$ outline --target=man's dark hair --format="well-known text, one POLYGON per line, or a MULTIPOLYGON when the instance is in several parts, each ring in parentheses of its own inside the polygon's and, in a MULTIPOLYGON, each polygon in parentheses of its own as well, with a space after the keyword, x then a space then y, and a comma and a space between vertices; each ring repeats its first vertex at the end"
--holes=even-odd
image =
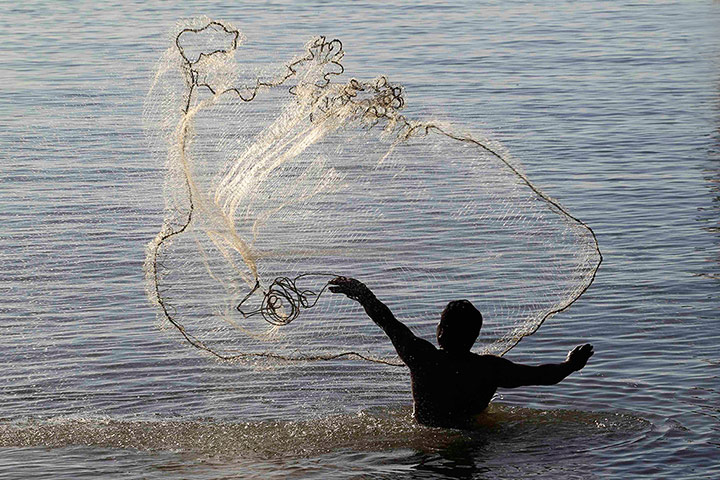
POLYGON ((482 324, 482 316, 480 312, 472 303, 467 300, 450 301, 441 314, 441 318, 437 328, 437 340, 440 347, 445 350, 450 351, 469 351, 472 347, 479 334, 482 324))

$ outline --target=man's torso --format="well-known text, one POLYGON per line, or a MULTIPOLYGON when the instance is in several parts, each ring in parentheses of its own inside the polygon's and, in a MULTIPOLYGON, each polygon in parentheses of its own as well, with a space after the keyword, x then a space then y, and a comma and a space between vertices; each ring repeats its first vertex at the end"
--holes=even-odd
POLYGON ((465 425, 486 408, 497 388, 492 378, 492 363, 487 356, 481 356, 469 352, 457 355, 441 350, 435 349, 434 353, 426 355, 410 364, 415 417, 420 423, 438 426, 461 426, 465 425))

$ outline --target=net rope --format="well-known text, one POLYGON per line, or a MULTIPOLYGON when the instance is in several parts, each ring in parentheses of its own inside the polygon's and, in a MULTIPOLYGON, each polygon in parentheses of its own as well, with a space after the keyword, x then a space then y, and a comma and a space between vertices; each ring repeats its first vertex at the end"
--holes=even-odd
POLYGON ((341 41, 318 37, 307 43, 302 54, 267 74, 250 69, 250 59, 238 60, 243 34, 228 23, 201 18, 179 23, 172 33, 172 44, 159 61, 146 102, 144 120, 154 155, 166 163, 165 218, 161 230, 148 246, 145 267, 148 294, 164 324, 174 327, 191 345, 224 360, 263 359, 278 361, 311 361, 350 357, 391 365, 402 365, 388 341, 356 305, 336 295, 323 295, 330 280, 339 275, 356 277, 368 284, 419 336, 431 337, 440 311, 449 299, 468 298, 482 310, 486 321, 476 350, 503 355, 553 315, 570 307, 591 286, 602 259, 594 231, 526 178, 499 143, 476 139, 442 123, 412 120, 400 113, 405 105, 404 89, 381 76, 369 81, 351 79, 342 83, 344 50, 341 41))

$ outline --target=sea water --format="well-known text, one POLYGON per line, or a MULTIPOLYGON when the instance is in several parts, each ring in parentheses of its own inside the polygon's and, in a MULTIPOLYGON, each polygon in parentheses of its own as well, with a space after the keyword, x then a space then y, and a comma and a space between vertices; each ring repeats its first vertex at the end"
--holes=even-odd
MULTIPOLYGON (((26 2, 1 5, 3 67, 0 71, 0 154, 2 161, 0 193, 0 478, 441 478, 612 478, 645 475, 654 478, 713 478, 720 474, 718 318, 720 165, 718 156, 720 5, 712 2, 421 2, 413 3, 277 2, 222 5, 191 1, 155 3, 26 2), (501 391, 476 432, 423 428, 412 422, 407 371, 352 361, 277 366, 218 363, 182 342, 174 330, 160 331, 153 307, 145 299, 142 268, 146 246, 163 219, 162 166, 152 159, 141 125, 142 107, 154 63, 168 44, 167 32, 178 19, 201 15, 230 21, 247 35, 250 48, 266 49, 279 58, 290 58, 309 37, 320 34, 341 39, 348 53, 344 66, 355 76, 368 79, 382 73, 407 87, 408 115, 452 121, 503 142, 533 181, 595 229, 606 259, 594 285, 573 308, 554 317, 507 355, 522 363, 559 362, 573 345, 591 341, 596 351, 587 368, 556 386, 501 391)), ((402 304, 401 294, 377 292, 389 304, 402 304)))

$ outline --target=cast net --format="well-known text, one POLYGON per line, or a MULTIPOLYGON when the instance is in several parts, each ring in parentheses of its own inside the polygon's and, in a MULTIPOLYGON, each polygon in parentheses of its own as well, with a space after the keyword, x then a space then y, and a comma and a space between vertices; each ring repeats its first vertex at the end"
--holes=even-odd
POLYGON ((159 160, 166 164, 164 225, 148 248, 146 266, 148 292, 164 324, 175 328, 194 346, 224 359, 268 358, 282 360, 306 360, 351 357, 400 365, 389 341, 355 302, 326 292, 327 282, 337 275, 356 277, 368 285, 415 333, 431 340, 441 311, 449 300, 468 298, 483 312, 485 326, 474 351, 503 354, 536 329, 550 316, 569 307, 589 286, 602 259, 592 230, 532 184, 510 160, 500 144, 467 136, 448 126, 415 120, 400 114, 404 106, 403 88, 382 76, 369 81, 343 78, 343 47, 337 39, 313 38, 297 57, 259 73, 238 55, 244 37, 229 24, 198 18, 178 25, 170 47, 161 58, 146 102, 145 119, 159 160))

